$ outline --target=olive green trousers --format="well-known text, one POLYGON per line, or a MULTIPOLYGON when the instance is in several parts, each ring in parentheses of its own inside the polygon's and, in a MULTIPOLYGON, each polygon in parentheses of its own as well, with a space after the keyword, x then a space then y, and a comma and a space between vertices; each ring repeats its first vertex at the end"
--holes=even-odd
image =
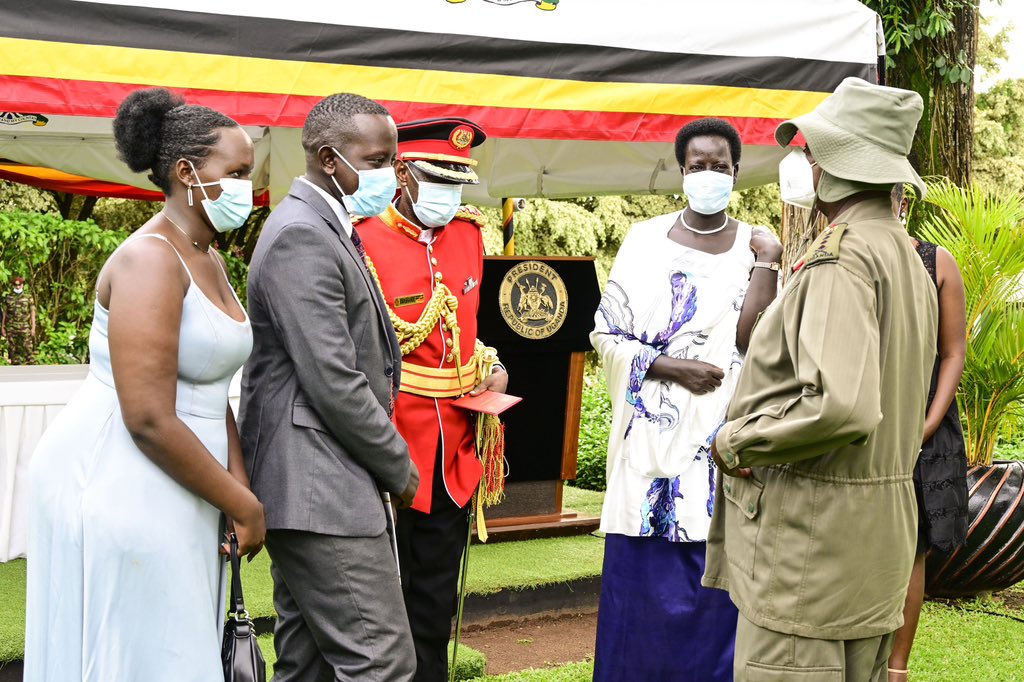
POLYGON ((738 619, 734 665, 734 682, 885 682, 887 678, 887 663, 893 643, 895 633, 855 640, 822 640, 781 633, 760 627, 746 619, 741 612, 738 619))

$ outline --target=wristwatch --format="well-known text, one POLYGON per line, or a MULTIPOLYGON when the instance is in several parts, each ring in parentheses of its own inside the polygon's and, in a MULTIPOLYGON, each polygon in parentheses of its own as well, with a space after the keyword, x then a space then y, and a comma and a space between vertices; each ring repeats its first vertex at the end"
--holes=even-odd
POLYGON ((774 271, 780 271, 781 267, 780 263, 776 262, 768 262, 758 261, 753 264, 753 267, 758 268, 763 268, 768 269, 774 271))

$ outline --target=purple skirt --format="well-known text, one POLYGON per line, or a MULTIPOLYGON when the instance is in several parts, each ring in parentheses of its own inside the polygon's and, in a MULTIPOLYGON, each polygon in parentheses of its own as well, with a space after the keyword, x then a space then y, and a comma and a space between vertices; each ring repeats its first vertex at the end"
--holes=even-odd
POLYGON ((701 587, 700 580, 704 572, 706 543, 671 542, 662 538, 637 537, 609 534, 606 538, 601 597, 598 618, 594 673, 594 682, 620 682, 624 680, 699 682, 731 682, 733 678, 733 657, 738 612, 726 591, 701 587))

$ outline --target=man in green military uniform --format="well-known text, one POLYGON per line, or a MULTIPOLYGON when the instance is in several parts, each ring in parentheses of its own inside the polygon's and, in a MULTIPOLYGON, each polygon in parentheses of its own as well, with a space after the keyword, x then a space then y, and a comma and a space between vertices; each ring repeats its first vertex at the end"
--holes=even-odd
POLYGON ((7 341, 9 362, 13 365, 26 365, 35 363, 36 311, 34 300, 30 294, 24 291, 24 278, 16 275, 13 279, 13 291, 4 296, 0 321, 0 333, 7 341))
POLYGON ((799 132, 804 136, 816 206, 831 224, 797 265, 786 288, 756 326, 727 418, 714 443, 719 487, 709 537, 704 585, 728 590, 739 611, 734 669, 735 680, 843 680, 861 682, 883 681, 894 632, 901 624, 904 600, 915 553, 917 517, 912 475, 920 447, 929 381, 935 354, 937 311, 935 290, 901 223, 893 216, 889 196, 894 183, 911 183, 922 196, 926 186, 906 159, 923 106, 918 94, 848 78, 813 112, 780 125, 775 138, 784 146, 799 132))

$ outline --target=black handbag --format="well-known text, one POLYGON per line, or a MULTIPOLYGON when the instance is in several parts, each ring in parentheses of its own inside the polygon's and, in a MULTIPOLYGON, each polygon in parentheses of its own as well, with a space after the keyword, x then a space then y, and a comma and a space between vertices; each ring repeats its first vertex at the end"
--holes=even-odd
POLYGON ((266 665, 257 641, 255 629, 251 619, 245 608, 240 575, 240 566, 237 537, 232 533, 230 537, 231 589, 229 608, 224 629, 222 648, 222 659, 225 682, 266 682, 266 665))

